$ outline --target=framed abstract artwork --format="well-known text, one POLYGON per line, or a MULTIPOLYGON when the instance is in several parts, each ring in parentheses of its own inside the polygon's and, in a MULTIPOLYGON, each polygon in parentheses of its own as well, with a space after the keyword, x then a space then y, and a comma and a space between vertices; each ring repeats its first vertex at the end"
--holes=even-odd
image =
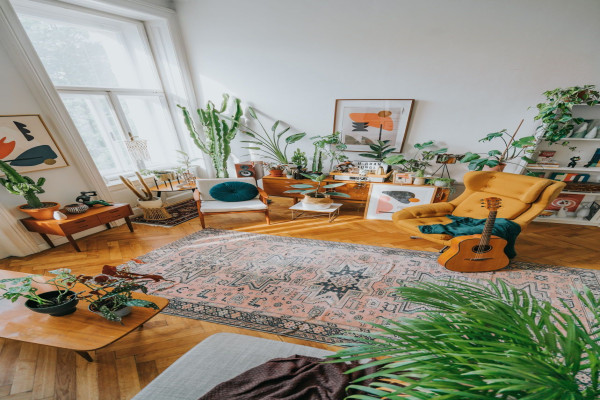
POLYGON ((396 152, 401 152, 403 147, 413 108, 414 99, 337 99, 335 108, 334 125, 334 131, 340 131, 342 142, 347 146, 347 151, 370 151, 369 145, 375 143, 379 140, 389 140, 392 147, 396 148, 396 152))
POLYGON ((436 188, 433 186, 414 186, 400 185, 381 183, 371 183, 369 194, 365 210, 365 219, 371 219, 392 220, 392 214, 407 207, 432 203, 434 199, 436 188))
POLYGON ((10 115, 8 116, 0 116, 0 159, 6 162, 14 168, 20 173, 24 173, 68 166, 68 164, 43 121, 40 115, 10 115))

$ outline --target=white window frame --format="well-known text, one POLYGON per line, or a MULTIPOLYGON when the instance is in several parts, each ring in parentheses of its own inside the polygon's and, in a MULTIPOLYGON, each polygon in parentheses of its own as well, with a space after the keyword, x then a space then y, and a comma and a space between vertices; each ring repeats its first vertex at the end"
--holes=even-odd
MULTIPOLYGON (((35 3, 46 4, 84 11, 89 13, 118 19, 133 20, 141 23, 157 68, 157 71, 181 149, 202 160, 200 175, 204 175, 207 168, 206 158, 186 139, 188 134, 176 104, 184 104, 191 108, 198 108, 176 17, 174 11, 163 7, 127 0, 27 0, 35 3)), ((99 172, 60 97, 59 91, 64 89, 73 90, 73 87, 55 87, 46 72, 15 12, 12 3, 18 4, 20 0, 0 0, 0 31, 14 57, 14 61, 23 73, 32 91, 40 102, 51 128, 61 133, 69 144, 69 149, 79 170, 98 192, 101 197, 110 200, 113 192, 125 188, 122 184, 107 185, 99 172)), ((96 91, 98 88, 78 88, 96 91)), ((116 93, 124 89, 110 89, 116 93)), ((136 94, 141 94, 142 90, 136 90, 136 94)))

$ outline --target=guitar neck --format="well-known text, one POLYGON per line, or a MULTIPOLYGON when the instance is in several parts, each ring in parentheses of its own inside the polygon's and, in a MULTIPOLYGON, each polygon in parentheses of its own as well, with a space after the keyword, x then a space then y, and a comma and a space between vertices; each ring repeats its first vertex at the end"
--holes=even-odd
POLYGON ((491 235, 497 214, 497 211, 490 211, 485 225, 482 234, 482 239, 481 241, 483 245, 488 245, 491 235))

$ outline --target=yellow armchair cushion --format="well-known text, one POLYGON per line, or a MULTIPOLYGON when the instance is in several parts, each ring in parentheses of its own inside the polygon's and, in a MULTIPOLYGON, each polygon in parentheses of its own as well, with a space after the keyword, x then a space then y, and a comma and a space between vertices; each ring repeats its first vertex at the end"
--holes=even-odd
MULTIPOLYGON (((485 192, 473 192, 458 205, 452 214, 457 216, 481 219, 487 218, 489 214, 489 210, 482 206, 481 200, 495 195, 485 192)), ((498 211, 498 218, 512 219, 520 215, 530 208, 530 204, 524 203, 517 199, 503 195, 501 207, 498 211)))
POLYGON ((498 172, 482 172, 478 173, 465 173, 464 180, 465 187, 471 191, 480 192, 485 192, 487 198, 493 195, 497 195, 503 198, 510 197, 518 200, 524 203, 532 203, 536 201, 544 190, 554 182, 551 180, 528 176, 498 172))

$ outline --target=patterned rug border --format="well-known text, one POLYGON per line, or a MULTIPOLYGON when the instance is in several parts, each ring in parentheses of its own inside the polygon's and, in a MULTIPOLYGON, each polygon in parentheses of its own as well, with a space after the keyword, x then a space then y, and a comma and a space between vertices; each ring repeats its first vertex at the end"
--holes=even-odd
MULTIPOLYGON (((170 299, 170 303, 163 312, 171 315, 275 334, 302 339, 331 344, 340 341, 330 336, 342 334, 348 331, 333 324, 317 324, 287 316, 272 317, 268 315, 240 310, 233 307, 218 307, 206 302, 188 302, 182 299, 170 299), (271 326, 264 323, 268 320, 271 326)), ((162 258, 174 249, 190 244, 199 239, 210 237, 225 237, 232 238, 239 237, 268 238, 274 237, 285 244, 303 243, 318 246, 333 246, 338 248, 359 251, 376 251, 388 255, 408 256, 418 254, 434 261, 439 256, 438 252, 433 252, 351 243, 292 237, 240 231, 206 228, 186 236, 136 258, 146 263, 162 258)), ((600 293, 600 287, 594 279, 598 273, 594 270, 520 261, 514 261, 507 268, 489 273, 489 279, 496 278, 502 278, 502 274, 522 270, 535 271, 547 271, 550 267, 554 273, 578 277, 584 285, 588 286, 593 292, 600 293)), ((143 270, 144 266, 131 261, 122 265, 143 270)), ((468 273, 451 280, 469 280, 468 273)), ((363 331, 363 329, 354 328, 353 331, 363 331)))

